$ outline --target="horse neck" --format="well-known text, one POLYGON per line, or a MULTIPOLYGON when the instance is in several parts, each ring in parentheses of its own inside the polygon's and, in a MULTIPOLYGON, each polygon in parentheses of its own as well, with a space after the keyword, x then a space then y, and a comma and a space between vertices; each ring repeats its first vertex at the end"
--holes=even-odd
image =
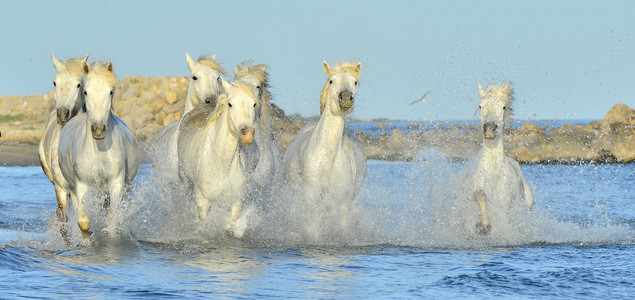
POLYGON ((269 109, 268 103, 265 101, 261 101, 262 103, 261 112, 260 110, 260 115, 257 122, 260 130, 258 131, 264 135, 268 134, 271 130, 272 122, 269 109))
POLYGON ((186 100, 183 115, 184 115, 190 111, 194 108, 201 104, 201 102, 196 93, 193 87, 191 80, 190 81, 186 97, 186 100))
POLYGON ((489 164, 498 166, 503 164, 504 160, 504 151, 503 138, 503 134, 498 134, 494 140, 488 140, 483 137, 483 154, 485 161, 489 164))
POLYGON ((343 115, 335 115, 326 107, 323 112, 321 117, 311 138, 311 149, 324 149, 329 155, 334 155, 344 135, 345 120, 343 115))
MULTIPOLYGON (((213 147, 215 152, 226 158, 234 156, 239 147, 238 137, 230 132, 228 124, 228 112, 226 107, 222 113, 222 114, 205 129, 206 131, 205 135, 213 147)), ((231 161, 227 159, 223 159, 223 161, 231 161)))

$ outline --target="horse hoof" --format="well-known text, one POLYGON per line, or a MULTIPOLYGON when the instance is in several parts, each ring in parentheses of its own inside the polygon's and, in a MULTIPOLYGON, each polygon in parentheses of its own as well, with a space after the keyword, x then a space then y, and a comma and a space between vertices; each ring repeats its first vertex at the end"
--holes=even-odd
POLYGON ((476 233, 479 235, 486 235, 490 233, 491 229, 491 225, 489 224, 486 225, 488 226, 483 225, 483 223, 482 222, 478 222, 476 225, 476 233))
POLYGON ((86 245, 90 245, 93 241, 93 237, 92 239, 93 234, 92 232, 84 231, 86 232, 81 232, 83 233, 84 243, 86 245))

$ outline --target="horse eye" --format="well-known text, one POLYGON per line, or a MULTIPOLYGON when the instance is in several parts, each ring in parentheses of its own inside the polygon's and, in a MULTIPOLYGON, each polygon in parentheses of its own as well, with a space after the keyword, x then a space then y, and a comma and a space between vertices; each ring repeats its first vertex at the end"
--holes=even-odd
POLYGON ((228 102, 228 106, 231 107, 232 107, 232 104, 228 102))
POLYGON ((56 82, 54 81, 53 80, 53 85, 56 86, 56 82))
POLYGON ((256 86, 256 88, 260 90, 261 88, 261 86, 256 86))
POLYGON ((80 88, 81 86, 81 84, 79 84, 78 83, 77 88, 80 88))
POLYGON ((358 81, 355 81, 354 84, 357 85, 358 85, 358 81))
POLYGON ((194 80, 197 80, 198 78, 198 77, 194 75, 195 76, 192 76, 193 81, 194 80))
POLYGON ((258 103, 254 103, 253 107, 256 107, 256 104, 258 103))
POLYGON ((221 77, 218 77, 217 80, 218 83, 221 83, 221 77))
POLYGON ((87 95, 87 91, 84 91, 84 95, 87 95))
POLYGON ((479 104, 478 109, 481 109, 481 105, 480 106, 479 104))
POLYGON ((114 93, 114 91, 111 90, 110 93, 111 97, 114 93))
POLYGON ((504 106, 503 109, 506 110, 506 106, 504 106))
POLYGON ((333 82, 333 80, 331 80, 330 79, 329 84, 332 84, 333 82))

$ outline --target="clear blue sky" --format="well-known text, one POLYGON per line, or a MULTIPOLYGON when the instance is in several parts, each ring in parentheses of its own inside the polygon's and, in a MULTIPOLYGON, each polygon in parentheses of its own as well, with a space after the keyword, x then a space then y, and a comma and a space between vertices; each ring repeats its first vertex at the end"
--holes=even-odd
POLYGON ((612 105, 619 102, 635 107, 635 1, 221 1, 12 1, 0 0, 0 95, 42 94, 51 90, 54 71, 49 54, 52 49, 58 58, 78 57, 90 52, 90 60, 107 59, 113 62, 119 79, 129 75, 165 76, 184 76, 189 74, 185 60, 186 50, 194 57, 204 54, 216 54, 219 61, 230 71, 235 64, 247 59, 269 64, 275 102, 288 113, 299 113, 308 117, 319 113, 319 94, 325 80, 322 63, 353 59, 362 61, 362 79, 353 117, 363 119, 370 118, 451 120, 474 119, 478 100, 477 85, 511 80, 516 90, 516 119, 601 119, 612 105), (414 106, 408 104, 431 89, 427 104, 414 106))

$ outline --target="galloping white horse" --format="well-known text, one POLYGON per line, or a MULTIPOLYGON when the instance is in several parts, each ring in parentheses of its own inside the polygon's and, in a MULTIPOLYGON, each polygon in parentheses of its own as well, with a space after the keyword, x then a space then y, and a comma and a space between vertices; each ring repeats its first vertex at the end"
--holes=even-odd
POLYGON ((61 223, 60 229, 63 236, 67 237, 67 228, 66 224, 68 220, 67 214, 69 191, 68 183, 64 178, 61 172, 58 159, 58 152, 60 133, 64 125, 71 119, 84 110, 84 99, 83 90, 86 66, 88 55, 83 58, 76 58, 70 59, 64 62, 60 62, 51 52, 52 61, 57 73, 53 81, 54 89, 55 109, 51 113, 39 143, 38 153, 42 168, 47 177, 54 185, 58 206, 56 213, 57 221, 61 223))
POLYGON ((64 126, 60 136, 59 153, 59 161, 62 174, 69 184, 74 208, 79 216, 78 225, 87 239, 90 226, 89 219, 84 209, 84 203, 87 192, 93 188, 98 189, 107 186, 110 201, 105 206, 110 206, 110 227, 114 230, 114 212, 129 188, 137 172, 139 161, 139 153, 137 143, 133 135, 124 122, 112 113, 112 102, 116 80, 112 63, 93 63, 87 70, 87 79, 84 91, 87 113, 76 116, 64 126))
MULTIPOLYGON (((185 104, 183 116, 196 107, 204 103, 211 105, 213 109, 216 105, 217 99, 224 91, 221 82, 221 74, 225 75, 225 70, 217 63, 215 54, 211 57, 201 56, 195 63, 187 52, 186 55, 186 61, 191 72, 185 104)), ((182 118, 169 124, 164 130, 156 143, 156 149, 153 166, 156 174, 171 181, 178 178, 178 155, 177 150, 179 129, 182 118)))
POLYGON ((258 98, 247 85, 239 82, 232 84, 222 80, 226 93, 220 96, 216 108, 205 105, 197 107, 183 117, 178 138, 178 161, 180 177, 193 188, 194 195, 200 220, 205 220, 212 204, 223 215, 227 216, 226 227, 227 231, 237 237, 241 237, 246 227, 246 223, 238 221, 245 192, 246 176, 244 166, 245 162, 239 150, 239 143, 247 147, 254 141, 254 124, 256 107, 258 103, 258 98))
POLYGON ((308 228, 309 238, 318 239, 321 229, 319 210, 339 210, 341 225, 345 227, 347 214, 352 201, 360 189, 366 174, 366 157, 360 144, 350 139, 345 132, 345 115, 352 112, 359 75, 361 68, 361 63, 344 63, 331 68, 324 60, 323 65, 328 78, 321 93, 320 106, 321 116, 317 124, 308 125, 298 133, 285 153, 282 164, 282 174, 286 182, 290 184, 295 194, 306 201, 306 208, 313 211, 315 224, 319 228, 308 228))
POLYGON ((280 160, 280 153, 276 145, 275 136, 273 135, 272 122, 269 104, 271 98, 271 94, 269 90, 268 74, 266 70, 267 65, 261 64, 251 66, 250 62, 244 62, 235 67, 235 76, 234 81, 244 83, 250 87, 259 100, 260 105, 257 106, 256 115, 254 144, 248 147, 241 147, 245 154, 246 164, 246 169, 248 176, 247 182, 253 188, 252 192, 255 197, 266 197, 271 191, 272 187, 280 160))
POLYGON ((480 152, 468 161, 465 168, 468 172, 464 174, 469 181, 467 193, 467 198, 472 198, 479 204, 481 220, 476 225, 478 234, 488 234, 491 228, 489 215, 493 215, 492 222, 496 226, 503 226, 504 222, 509 223, 509 211, 513 203, 521 200, 525 202, 530 211, 534 202, 533 194, 521 171, 520 166, 514 159, 504 154, 504 129, 505 123, 510 121, 512 113, 513 91, 507 82, 494 86, 490 86, 485 89, 479 84, 480 101, 479 106, 483 137, 483 147, 480 152))

